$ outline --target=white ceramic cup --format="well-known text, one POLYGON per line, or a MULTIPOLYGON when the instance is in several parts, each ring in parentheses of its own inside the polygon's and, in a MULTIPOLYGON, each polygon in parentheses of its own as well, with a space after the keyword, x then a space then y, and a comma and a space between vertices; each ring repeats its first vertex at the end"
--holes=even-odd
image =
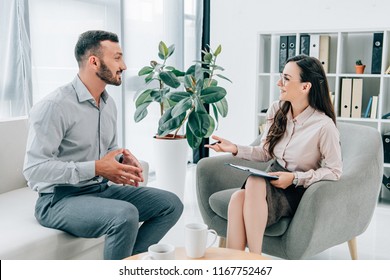
POLYGON ((206 248, 211 247, 215 242, 217 238, 217 234, 215 230, 209 229, 206 224, 198 223, 190 223, 185 226, 185 245, 186 255, 191 258, 200 258, 204 256, 206 248), (212 242, 209 244, 207 244, 209 234, 210 232, 213 236, 212 242))
POLYGON ((173 245, 169 244, 155 244, 148 247, 148 254, 141 258, 144 260, 171 260, 175 259, 175 248, 173 245))

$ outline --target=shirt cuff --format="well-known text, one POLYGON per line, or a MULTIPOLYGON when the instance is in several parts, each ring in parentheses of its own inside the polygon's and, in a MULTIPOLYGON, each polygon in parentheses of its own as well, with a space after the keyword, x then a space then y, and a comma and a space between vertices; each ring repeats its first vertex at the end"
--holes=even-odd
POLYGON ((238 157, 241 158, 245 158, 246 155, 250 154, 250 152, 251 148, 247 146, 236 145, 237 149, 237 154, 233 155, 238 157))
POLYGON ((76 163, 77 169, 79 174, 79 178, 80 182, 91 179, 91 178, 95 177, 95 161, 88 161, 86 162, 80 162, 76 163))

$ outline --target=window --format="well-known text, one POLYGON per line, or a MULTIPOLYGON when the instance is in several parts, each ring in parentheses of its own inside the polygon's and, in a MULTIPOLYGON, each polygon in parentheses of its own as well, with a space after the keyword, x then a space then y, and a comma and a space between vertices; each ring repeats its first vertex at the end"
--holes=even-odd
MULTIPOLYGON (((117 34, 121 38, 121 25, 120 0, 30 0, 30 15, 32 58, 33 96, 33 102, 34 104, 58 87, 71 82, 78 72, 78 66, 74 54, 74 48, 80 34, 88 30, 95 29, 99 29, 111 31, 117 34)), ((122 103, 121 90, 122 86, 108 86, 107 90, 114 99, 118 108, 118 128, 122 127, 122 115, 121 106, 117 105, 122 103)), ((118 139, 120 145, 122 138, 122 130, 118 129, 118 139)))
MULTIPOLYGON (((124 15, 125 53, 125 58, 128 68, 125 74, 126 79, 123 109, 125 114, 125 125, 124 129, 126 138, 125 145, 128 148, 139 158, 148 161, 150 165, 150 169, 153 170, 153 136, 156 134, 158 122, 160 116, 158 104, 151 104, 148 108, 148 116, 139 123, 135 123, 133 117, 135 110, 134 98, 143 85, 143 79, 137 76, 139 70, 144 66, 148 65, 152 58, 158 58, 158 45, 161 40, 168 45, 175 44, 175 54, 169 59, 169 64, 180 69, 185 69, 195 62, 193 61, 200 58, 200 37, 199 33, 202 26, 197 21, 200 15, 196 12, 201 10, 199 5, 202 5, 202 1, 198 0, 135 0, 131 1, 124 1, 124 6, 123 11, 124 15)), ((193 152, 190 149, 189 159, 193 152)))

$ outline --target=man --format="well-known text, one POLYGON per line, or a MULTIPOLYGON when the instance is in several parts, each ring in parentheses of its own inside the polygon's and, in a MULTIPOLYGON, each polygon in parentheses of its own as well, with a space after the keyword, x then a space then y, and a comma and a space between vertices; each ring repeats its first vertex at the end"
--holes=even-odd
POLYGON ((59 229, 79 237, 94 238, 106 235, 104 254, 104 259, 121 259, 134 254, 147 251, 148 246, 158 242, 177 221, 182 213, 183 205, 177 196, 167 191, 146 187, 138 187, 138 183, 143 181, 142 168, 137 159, 127 149, 119 149, 117 145, 116 120, 117 113, 115 103, 105 90, 106 84, 121 85, 121 73, 126 69, 117 35, 109 32, 101 31, 88 31, 80 35, 75 48, 75 56, 79 66, 79 72, 72 82, 59 88, 35 105, 30 112, 30 124, 24 168, 24 175, 30 187, 39 193, 35 211, 36 218, 43 226, 59 229))

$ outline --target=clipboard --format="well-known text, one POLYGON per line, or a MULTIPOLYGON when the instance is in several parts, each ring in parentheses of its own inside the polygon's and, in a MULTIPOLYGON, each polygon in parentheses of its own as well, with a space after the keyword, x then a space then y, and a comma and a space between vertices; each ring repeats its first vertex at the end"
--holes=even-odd
POLYGON ((262 177, 270 179, 278 179, 278 176, 270 175, 267 173, 261 170, 256 169, 247 167, 245 166, 237 165, 229 163, 226 163, 224 164, 229 166, 245 172, 248 172, 250 175, 262 177))

